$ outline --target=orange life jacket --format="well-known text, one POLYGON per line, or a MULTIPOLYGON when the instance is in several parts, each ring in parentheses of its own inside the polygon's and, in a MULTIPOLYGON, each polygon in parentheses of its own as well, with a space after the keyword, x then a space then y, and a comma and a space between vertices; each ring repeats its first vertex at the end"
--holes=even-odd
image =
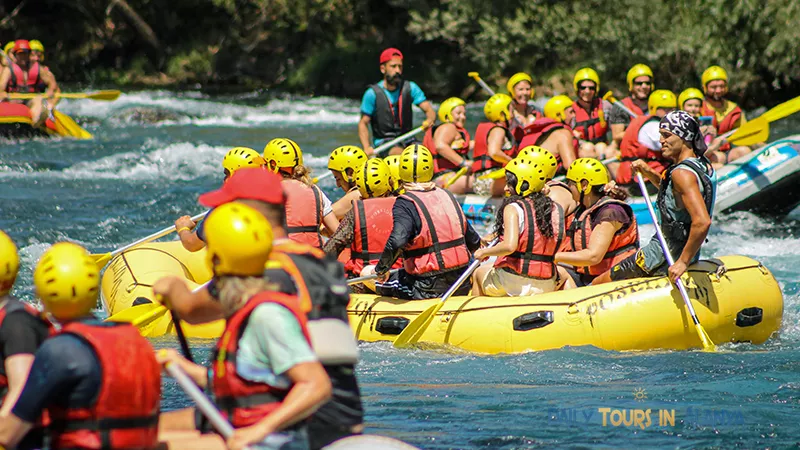
MULTIPOLYGON (((649 110, 643 110, 633 101, 632 97, 629 96, 622 99, 621 102, 632 112, 638 117, 649 116, 649 110)), ((631 117, 631 121, 635 118, 631 117)))
POLYGON ((276 303, 288 309, 296 318, 307 341, 311 345, 310 338, 306 324, 306 315, 301 311, 296 297, 275 292, 263 291, 250 298, 245 305, 227 319, 225 329, 217 344, 212 362, 212 389, 216 403, 224 417, 236 428, 250 426, 262 419, 279 407, 291 388, 283 389, 264 383, 252 382, 238 375, 236 365, 239 341, 248 323, 249 316, 257 306, 267 303, 276 303))
MULTIPOLYGON (((552 132, 561 129, 567 129, 572 137, 573 147, 577 155, 579 147, 579 141, 572 133, 572 128, 565 124, 549 118, 541 118, 524 128, 525 133, 519 144, 519 149, 534 145, 539 146, 546 141, 552 132)), ((561 154, 555 155, 558 164, 557 171, 562 170, 561 154)))
POLYGON ((573 102, 573 108, 575 112, 575 125, 574 129, 580 133, 581 139, 594 143, 603 142, 607 142, 606 137, 608 129, 608 125, 605 120, 601 121, 601 116, 603 109, 603 99, 595 97, 592 101, 590 113, 588 112, 576 101, 573 102))
POLYGON ((631 223, 625 228, 618 230, 614 236, 603 258, 598 264, 587 267, 576 267, 577 272, 593 276, 597 276, 607 271, 616 264, 636 252, 639 242, 637 225, 635 215, 630 205, 622 201, 606 196, 589 208, 581 212, 568 229, 567 238, 570 245, 569 251, 579 251, 588 248, 592 232, 591 216, 605 205, 614 204, 622 206, 631 219, 631 223))
MULTIPOLYGON (((434 157, 435 163, 435 175, 450 171, 454 171, 459 167, 446 158, 438 154, 434 140, 436 129, 445 124, 441 124, 430 128, 427 130, 423 139, 423 145, 430 150, 434 157)), ((470 136, 466 129, 453 124, 456 128, 460 136, 464 141, 463 145, 459 149, 452 149, 465 159, 468 159, 470 147, 470 136)))
MULTIPOLYGON (((396 197, 383 197, 358 200, 353 202, 354 220, 354 235, 350 250, 350 260, 345 263, 345 271, 352 276, 359 276, 364 266, 377 264, 390 236, 393 226, 393 217, 392 210, 396 197)), ((403 259, 399 257, 392 268, 399 268, 403 266, 403 259)))
POLYGON ((453 195, 447 190, 436 188, 429 191, 407 191, 402 197, 412 201, 416 206, 422 225, 420 232, 404 249, 404 268, 407 273, 418 276, 430 276, 464 267, 471 261, 471 255, 466 246, 465 236, 467 222, 461 207, 453 195))
POLYGON ((51 421, 50 427, 51 449, 151 449, 157 446, 158 423, 161 395, 161 369, 154 356, 154 351, 147 340, 140 335, 137 329, 129 324, 114 324, 96 325, 75 321, 64 325, 61 332, 74 334, 90 345, 98 358, 102 372, 101 386, 94 405, 87 408, 67 408, 52 406, 48 408, 51 421))
MULTIPOLYGON (((721 122, 717 120, 716 110, 705 101, 702 102, 701 109, 701 116, 712 116, 712 124, 717 130, 718 134, 723 134, 728 132, 741 125, 741 119, 743 115, 743 112, 739 106, 734 103, 735 107, 725 116, 721 122)), ((719 151, 728 151, 732 148, 731 143, 727 142, 719 147, 719 151)))
POLYGON ((319 229, 322 222, 322 195, 317 186, 309 186, 300 181, 291 179, 284 179, 281 184, 286 196, 285 214, 287 223, 286 230, 289 239, 299 242, 308 244, 318 248, 322 248, 322 240, 319 229))
POLYGON ((46 86, 40 81, 40 65, 35 62, 30 65, 28 70, 24 71, 18 64, 12 62, 11 69, 11 75, 7 85, 6 91, 14 93, 24 93, 45 92, 46 86))
POLYGON ((620 163, 617 170, 616 178, 616 182, 620 184, 630 184, 634 182, 631 166, 632 161, 639 159, 644 161, 659 174, 669 165, 669 161, 664 158, 661 152, 654 151, 639 142, 638 138, 641 128, 648 122, 661 120, 656 116, 641 116, 632 120, 626 131, 620 144, 620 163))
POLYGON ((524 213, 523 219, 525 224, 524 232, 520 234, 516 251, 508 255, 498 258, 494 265, 495 268, 502 268, 525 277, 539 279, 550 279, 556 275, 556 267, 554 261, 554 256, 561 246, 565 234, 563 208, 554 202, 550 218, 555 236, 548 238, 543 236, 536 223, 534 201, 532 197, 525 197, 513 202, 522 206, 524 213))
MULTIPOLYGON (((571 224, 575 217, 576 209, 568 213, 564 212, 564 229, 568 230, 571 224)), ((560 187, 570 192, 569 186, 565 183, 561 181, 553 179, 546 182, 547 185, 551 187, 560 187)), ((563 239, 560 247, 559 251, 569 251, 568 248, 569 244, 567 239, 563 239)))
POLYGON ((475 135, 475 144, 473 150, 473 163, 472 170, 474 174, 489 169, 498 169, 505 166, 504 165, 492 159, 488 153, 488 138, 490 131, 497 127, 504 129, 506 140, 512 144, 510 148, 501 150, 511 158, 516 156, 518 148, 515 143, 515 140, 508 128, 491 122, 483 122, 478 125, 475 135))

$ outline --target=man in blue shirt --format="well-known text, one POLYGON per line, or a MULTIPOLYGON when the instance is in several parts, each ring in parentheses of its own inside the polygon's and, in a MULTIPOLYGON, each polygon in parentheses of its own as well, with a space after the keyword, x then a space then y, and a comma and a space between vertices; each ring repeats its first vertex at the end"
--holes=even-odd
MULTIPOLYGON (((413 117, 412 104, 419 107, 426 113, 426 120, 423 125, 429 127, 434 124, 436 116, 435 111, 423 92, 415 82, 403 80, 402 76, 403 66, 403 54, 395 48, 388 48, 381 53, 380 60, 380 69, 384 79, 369 87, 362 97, 361 112, 361 118, 358 126, 359 138, 365 152, 369 155, 374 154, 374 147, 403 134, 413 129, 413 117), (372 140, 370 136, 368 126, 372 129, 372 140)), ((400 154, 405 146, 412 142, 413 138, 406 142, 400 143, 392 148, 389 154, 400 154)))

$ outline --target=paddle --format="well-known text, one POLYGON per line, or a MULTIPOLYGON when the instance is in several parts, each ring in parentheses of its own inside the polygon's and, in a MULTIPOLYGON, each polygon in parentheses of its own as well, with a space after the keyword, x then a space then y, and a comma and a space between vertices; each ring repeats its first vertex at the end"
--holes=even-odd
POLYGON ((769 123, 786 117, 800 111, 800 96, 780 104, 772 108, 757 118, 746 123, 741 126, 722 135, 720 135, 728 141, 736 145, 748 146, 767 141, 769 137, 769 123))
POLYGON ((78 139, 91 139, 93 138, 92 134, 87 131, 80 126, 69 116, 57 110, 53 109, 52 112, 54 118, 54 122, 59 135, 72 137, 78 139))
POLYGON ((178 364, 170 361, 165 364, 165 369, 176 381, 186 393, 195 403, 200 411, 207 417, 214 428, 226 439, 230 438, 234 432, 234 428, 221 414, 214 404, 205 395, 189 376, 182 370, 178 364))
MULTIPOLYGON (((91 93, 55 93, 56 97, 71 99, 87 99, 103 101, 115 101, 120 95, 122 91, 116 90, 103 90, 91 93)), ((9 93, 9 99, 31 99, 41 97, 47 97, 47 94, 43 93, 9 93)))
POLYGON ((468 76, 472 78, 491 96, 495 95, 495 91, 488 86, 480 77, 478 72, 470 72, 469 71, 468 76))
MULTIPOLYGON (((347 280, 347 284, 350 285, 357 284, 361 283, 365 281, 369 281, 377 278, 379 276, 377 274, 373 274, 369 275, 352 278, 347 280)), ((387 273, 391 274, 395 273, 400 270, 398 269, 392 269, 387 273)))
MULTIPOLYGON (((131 249, 140 245, 145 244, 165 236, 175 231, 176 231, 174 225, 173 225, 122 247, 115 250, 109 253, 99 254, 94 254, 90 255, 95 261, 99 269, 104 268, 107 263, 113 258, 131 249)), ((211 211, 206 211, 191 218, 192 221, 197 222, 206 216, 211 211)))
MULTIPOLYGON (((107 318, 106 321, 115 322, 127 322, 139 329, 142 335, 147 335, 147 326, 162 318, 169 311, 162 301, 161 296, 156 296, 157 302, 153 302, 130 307, 123 310, 107 318)), ((180 342, 182 350, 187 359, 192 360, 190 349, 182 328, 179 321, 174 312, 172 312, 173 323, 176 329, 176 333, 180 342)), ((196 293, 207 286, 209 282, 208 281, 193 289, 191 292, 196 293)))
MULTIPOLYGON (((392 148, 397 144, 426 130, 425 126, 428 124, 424 124, 412 130, 385 143, 382 144, 374 149, 373 156, 378 156, 379 153, 383 152, 392 148)), ((325 179, 329 178, 333 176, 333 172, 329 171, 323 174, 319 177, 313 179, 312 182, 317 183, 325 179)))
MULTIPOLYGON (((675 283, 686 306, 690 314, 699 338, 705 351, 715 351, 716 349, 714 344, 700 323, 695 311, 692 305, 687 291, 680 277, 675 283)), ((657 220, 656 215, 650 200, 645 183, 640 173, 636 173, 637 182, 645 199, 647 207, 655 228, 657 237, 659 241, 668 266, 674 265, 674 260, 670 252, 657 220)))
POLYGON ((446 182, 443 186, 445 189, 449 187, 450 186, 462 176, 467 173, 468 168, 466 167, 462 167, 459 171, 446 182))
MULTIPOLYGON (((437 303, 429 307, 408 324, 396 339, 393 344, 395 348, 405 348, 419 341, 427 328, 433 320, 434 316, 438 313, 448 298, 450 298, 471 275, 482 262, 476 259, 444 294, 437 303)), ((489 246, 494 246, 498 241, 498 239, 494 239, 489 246)))
POLYGON ((632 118, 637 118, 638 116, 628 108, 621 102, 620 102, 612 95, 608 95, 612 92, 610 91, 602 98, 609 101, 615 106, 618 107, 625 112, 632 118))

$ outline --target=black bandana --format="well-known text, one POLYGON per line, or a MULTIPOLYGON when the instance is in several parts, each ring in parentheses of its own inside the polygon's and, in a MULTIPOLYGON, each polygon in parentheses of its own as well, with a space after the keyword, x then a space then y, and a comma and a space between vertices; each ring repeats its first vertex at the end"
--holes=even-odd
POLYGON ((699 123, 687 112, 680 110, 670 112, 660 121, 659 128, 668 130, 679 137, 694 149, 695 153, 699 155, 703 155, 707 149, 703 134, 701 133, 699 123))

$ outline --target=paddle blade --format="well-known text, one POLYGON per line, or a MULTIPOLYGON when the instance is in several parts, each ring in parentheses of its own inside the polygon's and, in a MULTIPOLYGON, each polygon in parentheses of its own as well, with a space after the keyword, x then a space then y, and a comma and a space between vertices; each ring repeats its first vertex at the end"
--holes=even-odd
POLYGON ((113 101, 119 98, 121 91, 117 90, 103 90, 87 95, 86 98, 95 100, 106 101, 113 101))
POLYGON ((468 75, 471 78, 478 80, 480 77, 478 72, 469 72, 468 75))
POLYGON ((107 318, 106 321, 113 322, 132 323, 144 317, 155 310, 162 307, 162 305, 155 303, 146 303, 140 305, 129 307, 107 318))
POLYGON ((728 141, 736 145, 753 145, 757 143, 764 142, 769 138, 769 123, 761 117, 759 117, 742 125, 739 129, 728 138, 728 141))
POLYGON ((103 254, 95 254, 89 255, 95 262, 95 263, 100 271, 107 265, 111 258, 111 253, 107 253, 103 254))
POLYGON ((445 183, 443 187, 446 189, 450 186, 462 176, 467 173, 467 167, 463 167, 445 183))
POLYGON ((444 302, 440 301, 431 306, 417 316, 413 321, 409 323, 401 333, 395 340, 393 344, 395 348, 405 348, 418 342, 424 332, 435 316, 444 304, 444 302))
POLYGON ((78 139, 92 139, 93 135, 77 124, 73 119, 57 110, 53 110, 53 115, 55 119, 56 128, 61 135, 72 137, 78 139))
POLYGON ((800 96, 774 107, 759 117, 764 119, 768 122, 778 120, 800 111, 800 96))
POLYGON ((696 325, 696 330, 703 346, 703 351, 710 352, 714 352, 717 350, 715 345, 705 330, 699 322, 696 325))
POLYGON ((505 169, 501 169, 493 171, 492 171, 478 177, 479 180, 483 180, 492 179, 492 180, 499 179, 505 177, 505 169))

